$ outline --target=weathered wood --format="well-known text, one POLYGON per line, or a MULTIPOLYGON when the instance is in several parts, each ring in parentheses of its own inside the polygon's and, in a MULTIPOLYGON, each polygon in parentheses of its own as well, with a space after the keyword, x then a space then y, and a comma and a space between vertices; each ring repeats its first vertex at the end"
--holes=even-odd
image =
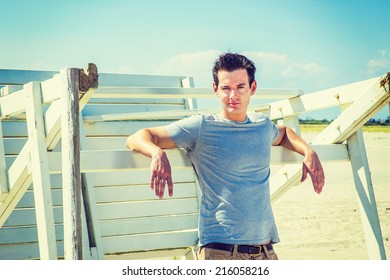
POLYGON ((372 85, 380 78, 376 78, 329 89, 282 100, 269 103, 270 107, 270 119, 278 119, 319 110, 333 107, 345 104, 349 104, 357 100, 363 94, 372 88, 372 85))
POLYGON ((60 73, 64 78, 65 88, 62 99, 63 109, 61 116, 62 136, 62 167, 63 189, 64 245, 65 259, 70 260, 82 259, 82 234, 81 211, 81 186, 80 163, 80 147, 79 124, 79 89, 78 85, 79 77, 79 73, 78 69, 72 68, 60 73))
POLYGON ((36 209, 39 241, 40 259, 58 259, 56 243, 52 203, 47 151, 45 140, 45 130, 43 120, 42 103, 41 99, 40 84, 36 82, 31 82, 24 86, 27 100, 26 105, 26 110, 30 149, 31 161, 30 166, 34 188, 34 198, 36 209))
POLYGON ((0 228, 4 225, 10 215, 32 182, 32 178, 30 175, 29 165, 30 163, 30 146, 28 141, 21 152, 17 157, 12 165, 8 171, 9 187, 10 189, 4 200, 0 205, 0 228))
POLYGON ((359 200, 359 204, 363 227, 369 259, 373 259, 382 260, 386 259, 385 249, 383 245, 383 239, 376 204, 375 196, 371 178, 371 174, 366 153, 363 136, 361 130, 357 130, 348 140, 348 148, 351 160, 352 171, 359 200))
POLYGON ((26 103, 26 94, 24 90, 23 89, 8 95, 1 97, 0 98, 0 119, 5 119, 19 114, 25 111, 26 103))
MULTIPOLYGON (((162 87, 151 88, 145 87, 103 87, 98 88, 96 92, 95 98, 125 98, 130 96, 133 98, 180 98, 213 98, 214 94, 211 88, 196 88, 188 86, 184 87, 176 87, 172 88, 162 87)), ((277 99, 288 98, 300 95, 304 93, 300 90, 267 89, 258 89, 253 97, 255 99, 277 99)))
MULTIPOLYGON (((150 167, 150 159, 138 153, 123 149, 118 149, 116 150, 85 150, 81 151, 80 159, 81 172, 86 173, 106 172, 117 171, 149 169, 150 167)), ((316 150, 323 161, 348 161, 349 159, 346 147, 345 145, 319 145, 312 147, 316 150)), ((271 149, 271 164, 282 164, 302 162, 303 157, 282 147, 276 146, 271 149)), ((173 167, 188 168, 192 168, 192 165, 185 151, 176 149, 166 151, 173 167)), ((50 174, 57 174, 61 173, 61 153, 57 152, 49 152, 50 170, 50 174)))
POLYGON ((0 119, 0 204, 3 200, 4 201, 6 194, 7 196, 9 191, 8 186, 8 176, 6 170, 5 151, 5 147, 3 137, 2 121, 0 119))
MULTIPOLYGON (((175 120, 187 117, 198 114, 206 114, 219 113, 221 108, 209 108, 207 109, 197 109, 189 110, 191 109, 173 110, 160 110, 153 112, 146 110, 140 110, 140 112, 133 113, 125 113, 107 114, 92 116, 85 115, 83 119, 87 122, 110 121, 149 120, 175 120)), ((269 110, 269 106, 264 104, 264 105, 259 104, 257 105, 253 105, 249 107, 249 111, 261 112, 265 112, 269 110)))
MULTIPOLYGON (((85 231, 88 233, 84 235, 89 237, 87 241, 83 241, 84 249, 89 254, 90 258, 95 259, 103 259, 104 257, 103 247, 102 245, 100 228, 98 223, 95 194, 92 180, 90 174, 83 173, 81 176, 81 188, 83 200, 83 204, 85 213, 85 231)), ((79 120, 80 126, 80 148, 83 149, 86 145, 87 147, 82 116, 79 120)))

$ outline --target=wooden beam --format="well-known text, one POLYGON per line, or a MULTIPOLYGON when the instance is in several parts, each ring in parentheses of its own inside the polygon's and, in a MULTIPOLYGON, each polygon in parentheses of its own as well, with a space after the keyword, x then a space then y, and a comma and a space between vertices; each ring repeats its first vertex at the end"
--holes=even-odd
POLYGON ((14 162, 8 171, 9 187, 10 188, 9 192, 2 203, 0 205, 0 229, 11 214, 14 209, 28 188, 31 184, 32 180, 31 175, 29 168, 30 163, 31 159, 30 154, 30 144, 31 143, 27 142, 20 153, 16 158, 14 162))
MULTIPOLYGON (((216 113, 220 112, 220 108, 212 108, 208 109, 199 109, 169 110, 165 111, 145 112, 128 113, 120 114, 108 114, 97 116, 84 116, 84 120, 87 122, 112 121, 129 120, 169 120, 167 119, 173 120, 182 118, 190 116, 197 114, 209 114, 216 113)), ((257 112, 267 112, 270 106, 263 104, 256 105, 250 106, 249 110, 257 112)))
POLYGON ((9 192, 8 185, 8 178, 6 170, 5 151, 3 134, 2 131, 3 131, 2 126, 2 122, 0 119, 0 204, 3 200, 4 201, 6 194, 7 196, 9 192))
MULTIPOLYGON (((173 88, 161 87, 150 88, 144 87, 105 87, 103 86, 98 88, 94 97, 95 98, 150 98, 154 99, 163 98, 213 98, 214 96, 212 88, 180 87, 173 88)), ((256 93, 252 98, 257 99, 280 99, 298 96, 304 93, 300 90, 278 89, 258 89, 256 93)))
POLYGON ((41 97, 40 84, 36 82, 31 82, 24 86, 27 100, 26 105, 27 126, 28 130, 30 148, 31 162, 31 171, 34 188, 34 197, 36 213, 36 217, 38 228, 40 258, 44 260, 49 260, 58 259, 56 244, 53 209, 52 201, 47 152, 45 140, 45 132, 43 120, 42 104, 41 97))
MULTIPOLYGON (((86 232, 88 237, 88 243, 83 242, 84 248, 87 249, 89 254, 92 259, 104 259, 104 252, 101 237, 100 225, 98 220, 96 202, 93 181, 90 174, 83 173, 81 176, 81 188, 85 213, 86 232)), ((85 135, 83 119, 81 115, 79 120, 80 126, 80 144, 81 150, 88 146, 85 135)))
POLYGON ((318 110, 325 109, 345 104, 349 104, 353 102, 370 89, 375 82, 377 82, 380 77, 371 79, 325 90, 283 100, 272 102, 270 104, 270 119, 278 119, 318 110))
POLYGON ((365 93, 357 100, 347 108, 328 126, 316 137, 312 141, 313 144, 332 143, 341 143, 346 140, 359 129, 373 116, 380 110, 389 103, 390 99, 389 83, 390 81, 390 72, 380 79, 365 93))
POLYGON ((62 142, 62 159, 63 205, 64 227, 64 257, 68 260, 78 260, 83 259, 82 248, 82 238, 81 207, 81 185, 80 162, 80 149, 79 126, 79 73, 78 69, 72 68, 60 72, 65 79, 67 91, 65 91, 62 100, 63 108, 61 116, 62 142))
POLYGON ((371 178, 371 174, 366 153, 363 136, 361 130, 357 130, 348 140, 348 148, 351 159, 351 164, 355 185, 359 200, 359 204, 363 227, 369 259, 385 260, 386 256, 380 224, 376 203, 374 191, 371 178))
POLYGON ((18 91, 12 93, 12 94, 1 97, 0 98, 0 120, 8 118, 12 116, 17 115, 24 112, 25 111, 26 103, 26 94, 24 90, 23 89, 18 91))

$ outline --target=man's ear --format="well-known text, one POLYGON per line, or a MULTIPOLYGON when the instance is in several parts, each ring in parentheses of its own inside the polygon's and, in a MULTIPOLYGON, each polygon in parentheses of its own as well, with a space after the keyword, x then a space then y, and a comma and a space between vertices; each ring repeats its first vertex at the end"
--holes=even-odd
POLYGON ((255 92, 257 88, 257 84, 256 80, 254 80, 251 85, 251 94, 252 96, 255 92))
POLYGON ((214 84, 212 84, 215 95, 218 95, 218 88, 215 82, 212 83, 214 84))

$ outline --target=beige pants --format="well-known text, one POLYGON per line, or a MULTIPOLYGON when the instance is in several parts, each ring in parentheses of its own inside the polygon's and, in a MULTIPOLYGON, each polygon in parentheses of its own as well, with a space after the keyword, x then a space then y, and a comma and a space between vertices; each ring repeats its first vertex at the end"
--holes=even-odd
POLYGON ((207 248, 201 248, 197 255, 197 260, 278 260, 277 254, 273 250, 269 250, 264 246, 262 246, 262 252, 258 255, 247 254, 243 253, 237 252, 237 245, 235 245, 233 252, 226 251, 222 250, 207 248))

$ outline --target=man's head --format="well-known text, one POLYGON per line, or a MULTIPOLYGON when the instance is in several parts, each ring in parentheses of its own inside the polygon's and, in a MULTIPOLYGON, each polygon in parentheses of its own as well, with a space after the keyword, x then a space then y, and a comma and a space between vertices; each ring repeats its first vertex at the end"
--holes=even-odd
POLYGON ((222 53, 215 62, 212 70, 214 83, 218 87, 219 82, 218 75, 218 71, 224 70, 230 72, 240 69, 245 69, 247 72, 249 80, 250 87, 255 79, 256 68, 253 62, 244 56, 239 54, 231 53, 222 53))
POLYGON ((242 55, 227 53, 220 56, 215 63, 213 70, 214 81, 213 84, 213 89, 215 94, 219 99, 222 109, 222 113, 223 117, 230 120, 239 122, 241 121, 245 121, 248 107, 251 97, 255 93, 257 86, 255 78, 254 79, 255 69, 254 63, 242 55))

